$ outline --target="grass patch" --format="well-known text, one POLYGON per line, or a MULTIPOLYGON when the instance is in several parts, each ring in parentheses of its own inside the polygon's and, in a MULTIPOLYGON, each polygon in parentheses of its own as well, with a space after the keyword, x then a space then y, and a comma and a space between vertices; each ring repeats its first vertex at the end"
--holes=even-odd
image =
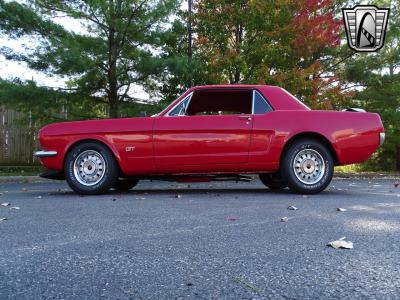
POLYGON ((39 166, 0 166, 0 176, 33 176, 38 175, 43 171, 43 167, 39 166))
POLYGON ((335 167, 335 172, 342 173, 357 173, 365 171, 365 169, 363 169, 361 165, 357 164, 351 164, 353 165, 339 166, 335 167))

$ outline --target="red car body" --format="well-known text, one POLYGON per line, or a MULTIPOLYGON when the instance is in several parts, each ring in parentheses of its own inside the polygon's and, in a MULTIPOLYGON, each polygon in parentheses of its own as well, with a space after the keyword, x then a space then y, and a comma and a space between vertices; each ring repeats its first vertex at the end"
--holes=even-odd
POLYGON ((328 145, 333 153, 335 165, 342 165, 365 162, 380 145, 380 137, 384 130, 380 117, 376 113, 325 111, 315 111, 311 110, 294 97, 279 87, 263 85, 198 86, 190 89, 159 114, 154 117, 96 120, 59 123, 45 126, 39 133, 40 143, 44 151, 54 151, 57 155, 41 157, 42 164, 48 169, 62 172, 64 168, 64 161, 67 153, 76 143, 87 140, 97 141, 104 144, 112 151, 124 176, 147 176, 169 174, 272 173, 279 170, 282 153, 286 145, 293 139, 303 136, 307 136, 319 139, 328 145), (259 91, 267 100, 274 110, 265 114, 176 116, 167 116, 168 112, 189 94, 204 89, 226 89, 232 92, 248 89, 259 91))

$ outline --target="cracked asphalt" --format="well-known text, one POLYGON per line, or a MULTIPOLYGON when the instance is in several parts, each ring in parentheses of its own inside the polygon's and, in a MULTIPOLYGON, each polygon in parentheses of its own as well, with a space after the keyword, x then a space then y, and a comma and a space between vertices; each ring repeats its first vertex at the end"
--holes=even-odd
POLYGON ((393 185, 397 180, 382 179, 335 179, 328 190, 318 195, 306 196, 293 194, 288 191, 274 192, 267 189, 257 180, 249 183, 219 182, 196 184, 184 184, 143 181, 129 193, 82 197, 73 193, 64 182, 14 183, 0 183, 0 203, 6 202, 21 208, 15 211, 0 205, 0 218, 8 218, 0 223, 0 299, 395 299, 400 297, 400 188, 393 185), (329 248, 326 243, 344 237, 354 243, 354 249, 349 250, 329 248), (297 211, 286 210, 289 205, 297 206, 297 211), (289 217, 288 223, 280 222, 281 217, 289 217), (336 212, 337 207, 346 208, 346 212, 336 212))

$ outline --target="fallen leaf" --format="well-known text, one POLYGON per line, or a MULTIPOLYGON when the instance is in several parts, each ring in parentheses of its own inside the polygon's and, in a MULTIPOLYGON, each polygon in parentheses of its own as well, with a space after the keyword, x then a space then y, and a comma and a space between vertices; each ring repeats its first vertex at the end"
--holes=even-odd
POLYGON ((143 197, 137 197, 136 200, 145 200, 147 198, 143 197))
POLYGON ((281 222, 288 222, 289 218, 287 217, 282 217, 281 220, 281 222))
POLYGON ((22 191, 27 191, 27 188, 22 188, 22 191))
POLYGON ((298 208, 294 206, 290 206, 286 209, 290 210, 294 210, 294 211, 298 210, 298 208))
POLYGON ((228 217, 227 220, 230 221, 236 221, 239 219, 236 217, 228 217))
POLYGON ((335 249, 341 249, 339 248, 348 249, 353 249, 353 242, 349 241, 345 241, 346 237, 343 237, 338 240, 332 241, 327 244, 327 246, 329 246, 335 249))
POLYGON ((115 198, 113 198, 112 201, 117 201, 117 199, 115 198))
POLYGON ((394 182, 394 187, 397 188, 400 186, 400 182, 396 182, 395 184, 394 182))
POLYGON ((6 218, 0 218, 0 222, 5 221, 9 220, 6 218))
POLYGON ((306 195, 301 196, 304 198, 308 198, 310 196, 306 195))
POLYGON ((260 289, 244 278, 238 277, 234 277, 234 280, 244 288, 251 290, 254 292, 259 293, 261 292, 261 289, 260 289))
POLYGON ((174 198, 179 198, 177 199, 181 198, 181 195, 179 194, 174 196, 176 197, 174 198))
POLYGON ((36 199, 42 199, 42 196, 38 196, 36 197, 34 198, 36 199))
POLYGON ((1 203, 1 206, 6 206, 4 207, 9 206, 10 206, 10 203, 1 203))
POLYGON ((14 206, 16 207, 10 207, 10 210, 20 210, 20 207, 14 206))
POLYGON ((348 209, 342 208, 337 208, 337 211, 340 212, 344 212, 348 211, 348 209))

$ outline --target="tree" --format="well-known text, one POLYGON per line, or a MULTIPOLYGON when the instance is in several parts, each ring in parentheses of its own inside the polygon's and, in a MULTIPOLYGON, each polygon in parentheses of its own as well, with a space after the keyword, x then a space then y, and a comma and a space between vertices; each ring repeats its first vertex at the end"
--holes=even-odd
POLYGON ((122 103, 139 100, 131 94, 132 87, 136 84, 150 83, 152 76, 163 70, 163 62, 153 54, 160 44, 160 38, 165 30, 164 23, 168 21, 168 17, 175 8, 178 0, 35 0, 29 5, 19 3, 15 1, 7 2, 0 0, 0 32, 11 38, 29 37, 40 42, 26 48, 26 53, 19 53, 7 48, 2 47, 1 52, 7 59, 26 62, 29 67, 38 71, 63 77, 68 79, 68 88, 63 90, 81 98, 104 103, 109 106, 109 117, 119 117, 119 107, 122 103), (53 18, 60 15, 79 20, 83 28, 82 33, 73 32, 55 22, 53 18))
POLYGON ((276 1, 254 0, 197 0, 195 4, 194 20, 197 37, 195 41, 195 48, 199 57, 207 66, 206 75, 209 81, 217 83, 261 83, 276 84, 286 88, 310 105, 314 107, 332 108, 336 103, 344 100, 346 95, 340 92, 341 81, 332 74, 324 78, 326 68, 335 62, 335 50, 339 45, 341 20, 334 19, 334 0, 306 0, 296 1, 282 0, 276 1))
POLYGON ((390 7, 389 23, 384 46, 379 52, 367 54, 361 53, 348 61, 344 67, 347 80, 353 83, 358 89, 353 101, 355 105, 362 106, 368 111, 376 112, 380 114, 384 124, 386 133, 386 141, 379 151, 366 166, 378 170, 395 170, 400 171, 400 46, 400 3, 395 1, 379 1, 376 3, 378 7, 390 7))

